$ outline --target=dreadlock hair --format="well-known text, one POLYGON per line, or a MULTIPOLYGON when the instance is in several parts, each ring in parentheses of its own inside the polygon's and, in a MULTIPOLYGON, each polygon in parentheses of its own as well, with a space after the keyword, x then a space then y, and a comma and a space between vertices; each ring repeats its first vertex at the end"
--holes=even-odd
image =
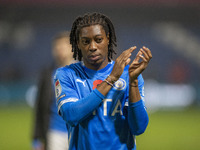
POLYGON ((77 17, 74 22, 72 26, 72 27, 70 35, 70 43, 72 46, 73 58, 76 60, 78 56, 78 60, 81 61, 82 57, 82 54, 80 49, 78 48, 77 44, 79 40, 79 36, 80 30, 84 27, 90 26, 92 25, 96 25, 98 24, 102 26, 105 31, 107 37, 108 34, 109 36, 108 54, 108 59, 110 62, 113 56, 113 53, 116 54, 115 50, 112 48, 117 46, 116 42, 116 38, 115 31, 114 27, 111 21, 108 17, 103 14, 94 12, 95 13, 88 13, 82 16, 77 17))

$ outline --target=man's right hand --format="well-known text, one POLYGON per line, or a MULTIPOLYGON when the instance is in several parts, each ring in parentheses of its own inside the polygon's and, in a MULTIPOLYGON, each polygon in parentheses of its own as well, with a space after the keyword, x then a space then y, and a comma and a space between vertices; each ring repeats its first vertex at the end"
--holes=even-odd
POLYGON ((136 46, 135 46, 133 47, 132 47, 128 49, 123 52, 122 53, 116 60, 112 71, 110 75, 110 77, 113 79, 111 80, 117 81, 122 74, 124 70, 125 66, 129 64, 131 60, 130 58, 131 54, 136 48, 136 46))

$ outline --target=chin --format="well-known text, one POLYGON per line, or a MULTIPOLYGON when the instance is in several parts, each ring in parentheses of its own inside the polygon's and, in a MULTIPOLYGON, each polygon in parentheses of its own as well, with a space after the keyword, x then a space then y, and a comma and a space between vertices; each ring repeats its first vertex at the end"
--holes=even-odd
POLYGON ((99 65, 103 63, 103 60, 101 59, 97 59, 99 60, 95 60, 91 61, 91 64, 94 64, 99 65))

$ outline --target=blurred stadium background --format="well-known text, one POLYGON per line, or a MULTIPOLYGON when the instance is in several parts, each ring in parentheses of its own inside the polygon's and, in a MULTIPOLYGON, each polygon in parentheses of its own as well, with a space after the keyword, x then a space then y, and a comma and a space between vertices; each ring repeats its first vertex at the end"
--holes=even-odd
POLYGON ((37 90, 37 83, 39 72, 46 66, 52 63, 52 59, 50 51, 51 47, 51 40, 55 33, 65 30, 70 30, 72 23, 77 16, 83 13, 97 11, 108 15, 114 23, 116 30, 118 45, 117 50, 119 55, 123 50, 135 45, 139 48, 144 45, 150 48, 153 54, 153 58, 148 69, 143 74, 145 81, 146 104, 150 115, 150 122, 147 131, 142 135, 137 138, 138 150, 187 150, 185 149, 195 150, 200 149, 200 65, 200 0, 148 0, 144 1, 138 0, 81 0, 79 1, 71 0, 0 0, 0 106, 0 150, 24 150, 31 149, 31 140, 34 98, 37 90))

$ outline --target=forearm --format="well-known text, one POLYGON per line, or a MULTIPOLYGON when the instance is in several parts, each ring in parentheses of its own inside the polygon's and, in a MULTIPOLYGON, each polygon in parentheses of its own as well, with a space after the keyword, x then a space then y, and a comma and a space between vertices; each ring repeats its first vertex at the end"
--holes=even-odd
POLYGON ((102 83, 98 85, 96 89, 91 92, 88 96, 78 100, 79 101, 73 102, 69 102, 65 101, 59 103, 61 103, 62 107, 60 107, 60 111, 61 115, 65 121, 72 125, 76 125, 77 124, 81 121, 83 120, 95 110, 99 105, 110 90, 112 88, 113 84, 112 82, 113 82, 108 76, 102 83), (63 103, 65 104, 62 104, 63 103))
POLYGON ((97 86, 98 91, 105 96, 106 96, 112 87, 114 83, 114 80, 111 79, 111 77, 107 77, 102 83, 97 86))
POLYGON ((79 101, 73 102, 68 102, 62 105, 60 109, 61 116, 62 116, 65 121, 72 125, 76 125, 85 118, 93 112, 100 104, 104 98, 104 96, 96 89, 95 88, 87 97, 77 100, 79 101))
POLYGON ((128 120, 130 128, 132 132, 132 134, 137 135, 138 135, 142 134, 145 130, 148 124, 149 119, 148 116, 148 115, 142 100, 137 101, 139 102, 133 103, 129 102, 128 113, 128 120))

